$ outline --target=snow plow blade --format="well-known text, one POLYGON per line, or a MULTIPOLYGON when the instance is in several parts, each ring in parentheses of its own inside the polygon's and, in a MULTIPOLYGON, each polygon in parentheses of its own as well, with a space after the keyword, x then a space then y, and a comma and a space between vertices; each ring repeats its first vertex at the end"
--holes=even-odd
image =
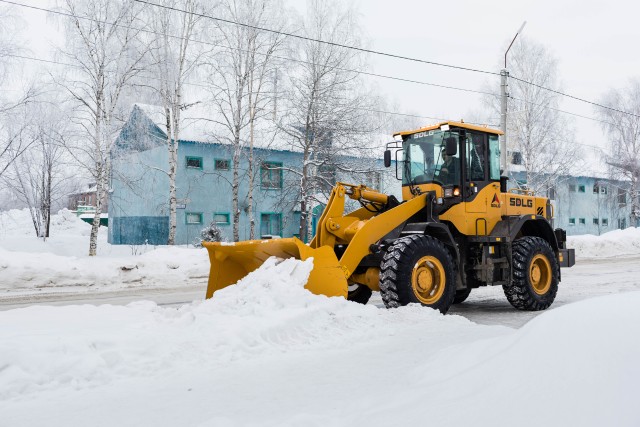
POLYGON ((260 267, 269 257, 274 256, 285 259, 292 258, 303 260, 313 258, 314 267, 311 273, 305 288, 315 294, 322 295, 347 297, 348 288, 347 279, 332 247, 324 246, 314 249, 305 244, 296 237, 282 239, 245 241, 232 244, 203 242, 209 253, 211 267, 206 298, 211 298, 215 292, 230 285, 234 284, 247 275, 260 267))

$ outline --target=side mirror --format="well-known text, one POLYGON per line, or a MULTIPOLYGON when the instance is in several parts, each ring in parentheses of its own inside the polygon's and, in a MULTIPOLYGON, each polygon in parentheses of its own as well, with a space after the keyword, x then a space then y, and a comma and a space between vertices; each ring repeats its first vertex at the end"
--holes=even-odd
POLYGON ((445 153, 449 156, 454 156, 457 154, 458 144, 456 138, 452 137, 448 137, 445 141, 446 145, 445 146, 445 153))
POLYGON ((388 168, 389 167, 391 166, 391 151, 389 150, 385 150, 384 155, 384 166, 388 168))

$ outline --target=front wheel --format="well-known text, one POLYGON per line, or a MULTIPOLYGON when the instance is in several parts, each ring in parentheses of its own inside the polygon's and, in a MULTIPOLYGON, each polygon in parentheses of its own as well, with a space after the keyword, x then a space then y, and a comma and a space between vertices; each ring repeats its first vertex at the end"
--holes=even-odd
POLYGON ((396 240, 388 249, 383 258, 380 277, 380 287, 382 298, 387 308, 392 308, 406 305, 410 303, 419 303, 446 313, 453 302, 456 292, 456 288, 452 256, 444 245, 438 240, 432 237, 423 235, 410 235, 396 240))
POLYGON ((558 289, 559 277, 559 264, 552 248, 546 240, 536 237, 527 236, 516 240, 513 244, 512 251, 512 282, 503 286, 504 293, 513 307, 523 310, 536 311, 547 309, 553 302, 558 289))

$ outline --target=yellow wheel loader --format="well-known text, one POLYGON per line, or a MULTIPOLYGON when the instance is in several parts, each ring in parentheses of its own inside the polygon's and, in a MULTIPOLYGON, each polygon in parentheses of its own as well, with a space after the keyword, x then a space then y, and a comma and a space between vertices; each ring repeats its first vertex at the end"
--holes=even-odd
POLYGON ((415 130, 396 134, 396 141, 388 144, 385 153, 385 167, 391 167, 395 162, 396 177, 402 180, 402 201, 361 185, 337 183, 317 224, 315 237, 308 245, 296 238, 248 241, 236 243, 204 243, 211 259, 211 270, 206 297, 210 298, 218 290, 235 283, 258 267, 269 257, 313 259, 314 266, 306 286, 313 293, 329 296, 340 296, 365 304, 373 291, 379 291, 387 308, 416 303, 446 312, 451 305, 464 301, 473 288, 488 285, 501 285, 509 302, 516 308, 524 310, 544 310, 554 302, 560 279, 560 267, 572 267, 575 261, 574 250, 566 248, 566 232, 561 229, 553 229, 553 210, 548 198, 537 197, 529 191, 507 190, 507 178, 501 177, 499 143, 500 131, 459 122, 445 122, 415 130), (346 198, 359 201, 361 208, 345 214, 346 198))

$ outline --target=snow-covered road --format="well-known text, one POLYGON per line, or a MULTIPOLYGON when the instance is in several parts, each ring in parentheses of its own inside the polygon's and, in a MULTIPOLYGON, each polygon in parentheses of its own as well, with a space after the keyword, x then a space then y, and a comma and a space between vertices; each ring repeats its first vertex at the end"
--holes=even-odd
MULTIPOLYGON (((563 305, 593 297, 635 291, 640 291, 640 256, 626 256, 628 257, 579 259, 573 268, 562 270, 563 277, 556 300, 550 309, 555 309, 563 305)), ((124 305, 137 301, 145 300, 152 301, 161 306, 179 306, 203 299, 206 286, 203 280, 199 279, 192 283, 185 283, 183 287, 164 289, 131 289, 127 288, 106 292, 79 293, 75 292, 49 292, 45 289, 26 295, 0 295, 0 310, 4 310, 35 305, 57 305, 105 304, 124 305)), ((484 287, 473 291, 465 303, 455 306, 450 310, 450 314, 457 314, 477 323, 491 325, 501 325, 518 328, 541 313, 537 312, 524 312, 513 309, 506 299, 500 287, 484 287)), ((384 307, 379 294, 374 294, 369 304, 384 307)))
MULTIPOLYGON (((592 298, 545 312, 520 329, 476 324, 458 315, 445 315, 417 306, 388 310, 312 295, 302 288, 312 264, 290 260, 277 265, 270 263, 238 285, 221 291, 214 299, 174 308, 141 301, 127 306, 100 305, 38 306, 0 312, 0 423, 3 427, 50 426, 284 426, 466 426, 470 425, 517 426, 636 426, 640 424, 636 403, 640 390, 640 334, 640 291, 592 298)), ((635 261, 621 262, 615 281, 636 282, 635 261)), ((469 307, 496 300, 478 293, 469 307)), ((584 275, 594 274, 590 267, 585 266, 584 275)))

